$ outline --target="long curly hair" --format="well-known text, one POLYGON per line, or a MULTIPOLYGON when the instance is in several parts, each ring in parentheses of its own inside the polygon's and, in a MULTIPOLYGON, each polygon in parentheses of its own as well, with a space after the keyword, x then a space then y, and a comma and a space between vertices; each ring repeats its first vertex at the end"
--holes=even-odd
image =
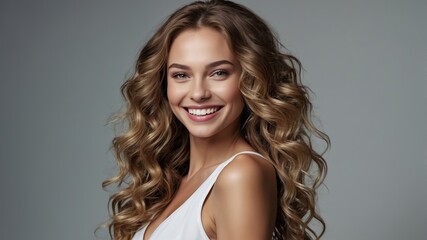
POLYGON ((118 115, 120 122, 125 123, 125 129, 113 139, 112 144, 119 170, 117 175, 103 182, 103 188, 111 185, 119 187, 109 200, 111 219, 108 224, 110 235, 115 240, 130 240, 137 230, 163 211, 173 198, 182 177, 187 173, 189 165, 189 133, 173 114, 168 104, 166 93, 166 64, 170 47, 174 39, 184 30, 205 27, 213 28, 224 35, 241 65, 240 89, 246 105, 241 116, 241 134, 254 149, 269 159, 276 169, 278 190, 278 209, 273 238, 282 240, 319 239, 324 234, 325 224, 316 207, 316 189, 321 185, 327 171, 327 165, 321 153, 315 150, 312 142, 314 138, 324 140, 328 149, 330 144, 328 136, 315 127, 311 119, 312 105, 309 99, 309 89, 301 83, 301 65, 298 59, 286 53, 284 48, 265 22, 258 16, 244 6, 228 1, 197 1, 179 9, 168 18, 142 49, 137 60, 134 74, 120 88, 127 105, 126 110, 118 115), (321 224, 320 232, 313 229, 309 224, 314 219, 321 224))

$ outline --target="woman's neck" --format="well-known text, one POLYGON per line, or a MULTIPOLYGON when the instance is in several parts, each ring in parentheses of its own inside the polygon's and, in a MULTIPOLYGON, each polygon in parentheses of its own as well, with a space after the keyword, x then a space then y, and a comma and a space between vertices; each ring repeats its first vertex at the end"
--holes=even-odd
POLYGON ((237 132, 228 136, 216 136, 209 138, 198 138, 190 135, 190 162, 189 171, 187 176, 190 177, 197 173, 201 169, 219 164, 230 157, 237 152, 247 150, 253 150, 250 146, 244 139, 239 132, 237 132))

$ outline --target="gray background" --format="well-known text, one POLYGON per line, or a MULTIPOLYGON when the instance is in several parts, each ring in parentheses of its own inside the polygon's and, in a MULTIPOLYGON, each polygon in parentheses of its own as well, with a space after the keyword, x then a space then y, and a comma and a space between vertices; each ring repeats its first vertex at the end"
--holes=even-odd
MULTIPOLYGON (((22 1, 2 0, 0 11, 1 52, 0 56, 1 156, 0 239, 60 239, 64 240, 94 239, 93 230, 107 218, 107 201, 109 194, 101 189, 100 182, 114 173, 113 157, 108 148, 113 135, 111 127, 105 125, 107 117, 122 106, 119 87, 132 68, 138 50, 169 13, 188 1, 70 1, 58 0, 22 1)), ((427 2, 414 0, 353 0, 270 1, 240 0, 268 21, 279 34, 283 42, 305 65, 304 81, 314 90, 315 112, 332 140, 332 149, 325 155, 330 166, 325 188, 321 188, 319 206, 328 226, 325 239, 426 239, 427 233, 427 107, 427 2)))

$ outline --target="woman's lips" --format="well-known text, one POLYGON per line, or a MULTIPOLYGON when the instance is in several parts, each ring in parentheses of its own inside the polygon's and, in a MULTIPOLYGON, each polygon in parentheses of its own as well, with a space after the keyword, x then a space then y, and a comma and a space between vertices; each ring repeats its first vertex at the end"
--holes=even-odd
POLYGON ((187 107, 183 108, 186 110, 187 115, 192 121, 199 122, 203 122, 211 120, 213 118, 218 115, 218 111, 223 107, 217 106, 214 106, 210 107, 187 107))
POLYGON ((187 111, 192 115, 199 116, 203 116, 207 115, 212 114, 219 110, 219 107, 211 107, 209 108, 192 108, 188 108, 187 111))

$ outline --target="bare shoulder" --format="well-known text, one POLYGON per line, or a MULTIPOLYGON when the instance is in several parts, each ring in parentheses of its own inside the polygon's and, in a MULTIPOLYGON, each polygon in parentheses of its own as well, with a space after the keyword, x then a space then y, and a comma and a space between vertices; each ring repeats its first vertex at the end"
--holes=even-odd
POLYGON ((218 177, 216 184, 219 187, 223 188, 236 187, 236 185, 243 185, 257 183, 267 184, 271 186, 270 184, 275 184, 275 178, 276 174, 274 166, 266 159, 256 155, 252 154, 240 154, 231 162, 224 168, 218 177))
POLYGON ((271 235, 274 228, 277 208, 277 200, 276 177, 274 166, 267 160, 252 154, 242 154, 238 156, 224 168, 218 177, 212 191, 212 203, 215 210, 214 215, 217 239, 271 239, 271 235))

